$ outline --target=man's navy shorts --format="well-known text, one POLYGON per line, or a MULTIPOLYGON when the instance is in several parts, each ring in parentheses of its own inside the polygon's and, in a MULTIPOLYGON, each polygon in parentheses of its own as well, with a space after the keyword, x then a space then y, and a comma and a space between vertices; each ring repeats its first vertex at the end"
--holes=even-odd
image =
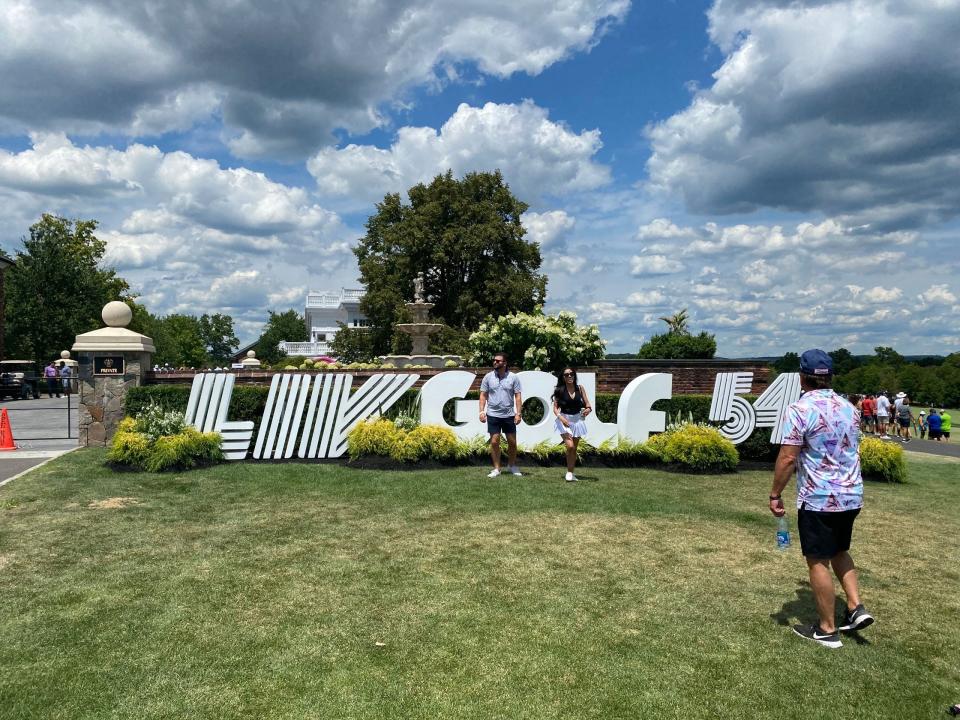
POLYGON ((861 509, 838 512, 830 512, 807 510, 804 504, 798 511, 798 529, 803 557, 818 559, 829 559, 850 549, 853 524, 861 509))
POLYGON ((516 434, 516 424, 513 416, 504 418, 494 416, 487 414, 487 423, 488 431, 489 435, 500 434, 512 435, 516 434))

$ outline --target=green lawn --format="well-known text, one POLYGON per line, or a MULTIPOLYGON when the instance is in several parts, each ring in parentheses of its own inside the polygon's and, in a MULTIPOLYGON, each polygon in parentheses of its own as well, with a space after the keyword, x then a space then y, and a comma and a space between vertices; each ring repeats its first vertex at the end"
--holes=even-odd
POLYGON ((62 458, 0 489, 0 718, 685 718, 934 718, 960 699, 960 511, 960 462, 911 455, 909 485, 868 485, 866 510, 856 525, 854 550, 865 600, 878 622, 835 652, 795 637, 787 623, 814 618, 813 605, 797 543, 785 554, 775 550, 775 524, 767 509, 768 471, 725 476, 691 476, 647 470, 582 470, 583 483, 565 485, 559 469, 533 469, 525 478, 486 479, 484 468, 387 472, 314 464, 233 464, 181 475, 115 474, 103 468, 103 452, 85 449, 62 458))

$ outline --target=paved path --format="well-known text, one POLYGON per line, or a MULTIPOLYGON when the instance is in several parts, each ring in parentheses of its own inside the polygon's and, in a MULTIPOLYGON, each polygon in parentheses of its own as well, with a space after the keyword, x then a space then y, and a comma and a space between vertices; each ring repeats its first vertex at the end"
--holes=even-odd
POLYGON ((960 442, 942 442, 928 440, 912 439, 909 443, 905 443, 892 437, 887 442, 899 444, 908 451, 960 458, 960 442))
POLYGON ((69 399, 70 409, 68 419, 68 401, 67 397, 51 398, 44 396, 39 399, 7 401, 0 403, 0 407, 7 409, 13 435, 17 450, 0 451, 0 486, 29 470, 78 447, 78 420, 77 399, 75 395, 69 399))

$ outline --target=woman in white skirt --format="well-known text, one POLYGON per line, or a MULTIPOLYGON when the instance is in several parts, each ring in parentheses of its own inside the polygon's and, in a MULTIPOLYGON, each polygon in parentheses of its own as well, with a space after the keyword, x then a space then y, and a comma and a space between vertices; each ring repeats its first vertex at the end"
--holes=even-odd
POLYGON ((574 482, 578 479, 574 475, 577 453, 577 447, 581 438, 585 436, 587 431, 584 419, 592 410, 585 392, 578 383, 575 369, 566 366, 561 372, 560 379, 553 396, 553 412, 556 417, 555 428, 562 438, 566 449, 566 460, 567 470, 565 478, 567 482, 574 482))

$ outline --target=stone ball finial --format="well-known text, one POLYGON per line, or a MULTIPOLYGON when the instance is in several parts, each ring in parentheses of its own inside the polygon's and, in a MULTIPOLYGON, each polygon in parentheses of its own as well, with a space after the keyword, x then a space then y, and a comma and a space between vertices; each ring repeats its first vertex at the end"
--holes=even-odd
POLYGON ((60 354, 61 359, 62 359, 66 360, 70 358, 71 353, 67 350, 63 350, 60 354))
POLYGON ((128 305, 120 301, 113 301, 106 304, 102 311, 102 317, 105 323, 111 327, 126 327, 132 319, 132 311, 128 305))
POLYGON ((250 358, 255 358, 255 354, 256 355, 254 350, 250 350, 245 354, 250 358))

